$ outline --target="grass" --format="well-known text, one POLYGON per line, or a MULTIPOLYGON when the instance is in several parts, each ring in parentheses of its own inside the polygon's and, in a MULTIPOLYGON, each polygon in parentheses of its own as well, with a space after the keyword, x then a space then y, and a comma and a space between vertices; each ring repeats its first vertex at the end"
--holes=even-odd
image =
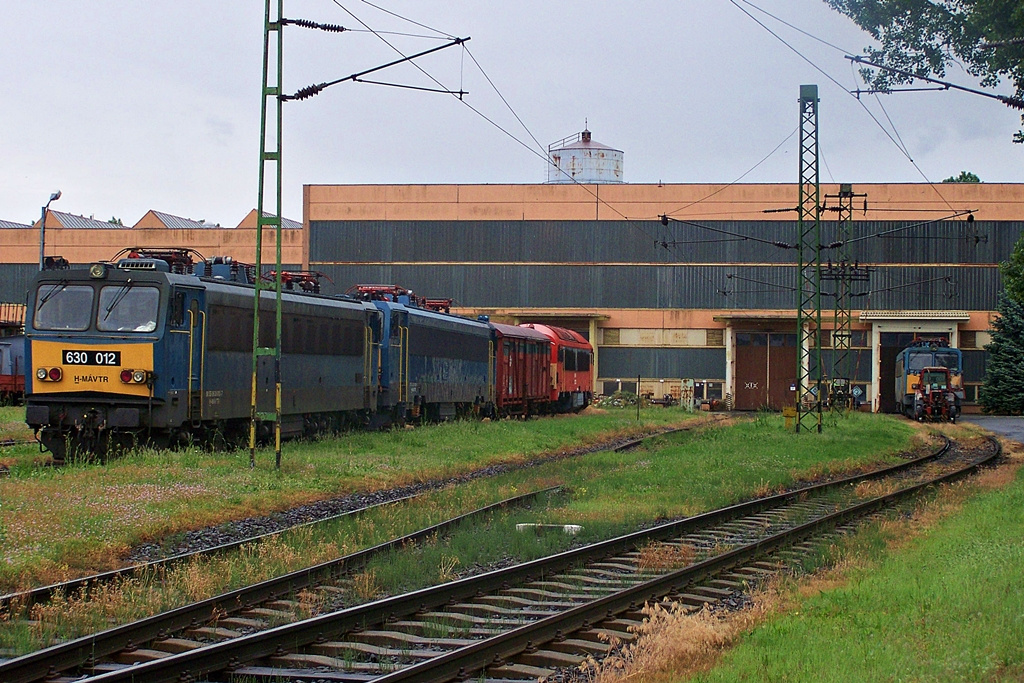
MULTIPOLYGON (((892 454, 907 446, 912 431, 904 423, 877 416, 852 416, 835 436, 793 435, 782 431, 782 420, 763 419, 651 439, 648 447, 625 453, 594 453, 582 458, 564 459, 435 492, 415 502, 388 507, 362 517, 288 533, 263 546, 173 569, 166 577, 142 577, 89 597, 72 596, 36 610, 34 626, 16 620, 0 625, 0 645, 20 652, 35 648, 55 635, 67 637, 148 614, 381 542, 489 502, 564 481, 570 492, 529 510, 494 516, 490 521, 461 530, 448 538, 394 555, 390 560, 377 562, 353 579, 349 604, 383 594, 429 585, 499 562, 521 561, 559 550, 574 542, 588 542, 618 534, 659 518, 683 516, 776 488, 816 473, 862 467, 868 463, 892 459, 892 454), (517 522, 576 523, 585 526, 579 537, 515 533, 517 522), (844 449, 827 445, 845 442, 844 449), (97 609, 79 603, 96 602, 97 609)), ((492 449, 495 442, 479 435, 492 431, 492 440, 506 438, 509 428, 522 428, 521 423, 448 425, 397 434, 355 435, 387 444, 397 436, 423 440, 413 455, 438 446, 437 438, 450 436, 453 427, 475 433, 480 450, 492 449)), ((569 426, 576 437, 595 438, 584 430, 588 415, 571 419, 530 422, 529 427, 569 426)), ((102 467, 82 466, 71 468, 79 476, 105 473, 102 467)), ((48 471, 30 470, 43 480, 56 475, 48 471)), ((679 562, 681 558, 652 558, 652 562, 679 562)), ((216 455, 192 453, 181 457, 208 458, 216 455)), ((126 467, 129 463, 114 462, 106 467, 126 467)), ((657 417, 672 412, 655 408, 657 417)))
POLYGON ((866 531, 859 540, 860 556, 870 563, 849 572, 849 584, 798 600, 789 610, 758 628, 713 673, 696 678, 701 681, 770 680, 813 681, 863 681, 867 680, 970 681, 1020 680, 1024 675, 1024 595, 1021 586, 1024 557, 1024 476, 1019 475, 1004 490, 990 491, 964 501, 958 515, 940 521, 907 546, 890 553, 887 549, 899 538, 899 526, 891 522, 866 531))
MULTIPOLYGON (((826 472, 846 471, 889 460, 895 452, 907 446, 911 431, 904 423, 882 417, 858 416, 838 427, 843 432, 823 440, 784 433, 781 418, 738 423, 725 428, 707 428, 684 434, 649 439, 645 448, 627 453, 600 452, 581 458, 545 464, 535 469, 507 474, 497 480, 518 488, 531 488, 557 479, 567 482, 570 493, 561 504, 503 515, 486 524, 465 528, 445 539, 375 561, 356 581, 360 600, 424 587, 508 558, 524 561, 566 548, 573 542, 587 543, 617 535, 656 520, 686 516, 789 485, 802 478, 826 472), (577 537, 549 532, 541 535, 516 533, 516 523, 578 524, 584 527, 577 537)), ((650 566, 679 564, 694 553, 690 548, 668 552, 651 550, 650 566)))
MULTIPOLYGON (((464 486, 438 491, 406 503, 380 507, 363 515, 345 517, 318 525, 290 530, 257 544, 249 544, 234 552, 198 558, 160 572, 127 577, 114 583, 96 586, 72 595, 58 595, 50 602, 0 613, 0 650, 21 654, 43 647, 57 638, 76 637, 226 592, 232 589, 346 555, 408 533, 519 493, 510 486, 481 481, 464 486)), ((372 566, 370 570, 357 575, 351 590, 356 595, 369 599, 379 591, 372 566)), ((426 572, 434 584, 442 577, 444 570, 463 569, 459 556, 447 556, 437 562, 442 571, 426 572)), ((320 604, 324 596, 306 595, 310 611, 320 604)), ((536 504, 546 506, 547 493, 536 504)))
POLYGON ((14 406, 0 406, 0 440, 11 439, 24 440, 32 437, 32 432, 25 423, 25 408, 14 406))
POLYGON ((782 417, 774 416, 739 422, 726 429, 696 430, 649 439, 646 449, 627 454, 601 453, 566 465, 569 481, 582 479, 564 522, 585 523, 598 520, 632 523, 677 517, 717 508, 754 496, 762 496, 823 475, 854 470, 891 461, 896 453, 910 444, 912 430, 908 423, 881 416, 855 413, 820 434, 797 434, 784 430, 782 417))
POLYGON ((642 683, 752 681, 1018 681, 1024 679, 1024 593, 1020 592, 1024 550, 1024 447, 1018 446, 1007 464, 959 484, 943 487, 937 495, 865 528, 823 554, 831 570, 804 580, 785 579, 757 598, 757 607, 734 615, 652 613, 641 641, 602 666, 587 669, 592 679, 604 683, 628 679, 642 683))
POLYGON ((637 421, 634 415, 619 411, 531 421, 459 422, 384 433, 353 433, 319 442, 286 444, 282 470, 274 470, 272 453, 260 452, 256 469, 248 469, 248 452, 212 453, 193 448, 183 451, 140 451, 104 464, 79 463, 57 468, 43 467, 34 444, 2 448, 0 454, 9 464, 10 474, 0 480, 0 591, 15 590, 120 565, 119 558, 134 544, 190 529, 269 512, 354 491, 368 491, 453 476, 498 462, 518 462, 624 434, 634 434, 688 418, 679 410, 650 409, 637 421))

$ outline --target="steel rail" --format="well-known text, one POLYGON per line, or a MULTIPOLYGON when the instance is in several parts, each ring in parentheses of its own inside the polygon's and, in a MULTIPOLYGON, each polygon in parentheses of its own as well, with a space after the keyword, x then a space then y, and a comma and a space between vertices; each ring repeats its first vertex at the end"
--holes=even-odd
POLYGON ((961 478, 1001 455, 1001 445, 993 438, 996 447, 991 454, 960 469, 841 510, 763 539, 599 599, 426 661, 414 664, 374 679, 374 683, 435 683, 471 675, 489 665, 503 661, 522 652, 631 609, 647 601, 655 601, 752 559, 886 507, 899 500, 911 497, 929 487, 961 478))
MULTIPOLYGON (((57 594, 71 595, 91 586, 110 582, 122 577, 157 571, 168 566, 186 561, 192 558, 231 551, 249 543, 261 541, 286 532, 363 513, 385 506, 407 502, 438 490, 432 488, 426 490, 323 518, 297 524, 263 534, 249 537, 192 552, 180 553, 173 556, 35 588, 30 590, 0 595, 0 611, 13 604, 24 606, 47 601, 57 594)), ((639 446, 644 440, 687 430, 691 427, 679 427, 638 437, 607 450, 618 452, 639 446)))
POLYGON ((892 466, 716 510, 492 572, 387 598, 215 644, 199 649, 95 676, 90 681, 103 682, 144 680, 156 683, 191 677, 199 678, 208 673, 224 669, 226 661, 232 669, 245 662, 273 655, 282 648, 297 648, 392 619, 407 616, 452 602, 459 602, 508 584, 524 583, 550 576, 582 563, 633 550, 644 542, 676 536, 717 523, 789 502, 811 493, 821 493, 853 483, 896 474, 939 457, 949 450, 951 443, 947 438, 944 445, 932 453, 892 466))
POLYGON ((307 588, 365 566, 370 560, 410 543, 419 542, 433 535, 445 533, 462 523, 497 510, 523 504, 545 494, 559 491, 562 486, 554 486, 502 500, 403 536, 351 554, 219 595, 137 621, 43 649, 0 664, 0 680, 4 683, 24 683, 46 679, 58 673, 154 639, 167 637, 174 632, 211 621, 215 617, 236 613, 250 606, 307 588))
POLYGON ((263 541, 280 534, 309 526, 338 520, 353 515, 359 515, 386 506, 411 501, 434 490, 426 490, 420 492, 344 512, 324 518, 301 523, 256 536, 247 537, 212 547, 190 552, 182 553, 169 557, 133 565, 97 574, 39 587, 26 591, 0 595, 0 609, 16 604, 24 606, 47 601, 57 594, 71 595, 89 587, 113 581, 119 578, 136 574, 143 575, 197 557, 217 554, 230 551, 251 543, 263 541))

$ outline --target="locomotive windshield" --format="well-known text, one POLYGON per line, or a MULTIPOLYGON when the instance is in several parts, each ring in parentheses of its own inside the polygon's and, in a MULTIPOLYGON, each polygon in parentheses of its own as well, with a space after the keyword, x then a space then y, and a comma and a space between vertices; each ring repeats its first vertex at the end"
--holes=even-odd
POLYGON ((37 290, 33 321, 33 325, 37 330, 70 331, 82 331, 89 328, 94 294, 93 287, 85 285, 70 285, 65 281, 58 283, 42 283, 37 290))
POLYGON ((97 326, 100 331, 117 332, 151 332, 156 329, 159 304, 159 288, 144 286, 134 286, 130 281, 120 286, 107 286, 101 287, 97 319, 97 326))
POLYGON ((934 389, 947 389, 947 375, 945 372, 935 371, 929 371, 922 374, 921 383, 934 389))
POLYGON ((908 361, 907 368, 908 372, 919 373, 923 368, 935 365, 932 361, 932 353, 929 351, 917 351, 908 353, 908 361))
POLYGON ((957 354, 952 352, 935 352, 935 365, 945 367, 951 370, 959 370, 959 362, 957 354))

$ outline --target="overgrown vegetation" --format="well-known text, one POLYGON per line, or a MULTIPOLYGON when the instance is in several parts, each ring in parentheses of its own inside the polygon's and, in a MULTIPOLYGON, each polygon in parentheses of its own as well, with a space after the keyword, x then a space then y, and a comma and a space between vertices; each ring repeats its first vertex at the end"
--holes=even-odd
POLYGON ((531 421, 459 422, 381 433, 355 432, 313 443, 287 443, 281 471, 274 471, 272 453, 260 452, 255 470, 249 470, 248 452, 209 452, 195 448, 179 451, 141 451, 101 464, 79 463, 57 468, 41 465, 46 459, 34 444, 0 448, 0 458, 10 466, 10 475, 0 479, 0 591, 16 590, 117 566, 129 548, 143 541, 357 491, 369 491, 451 477, 497 463, 517 463, 623 435, 639 434, 690 418, 680 411, 644 410, 639 421, 629 412, 616 411, 531 421))
POLYGON ((699 681, 768 680, 817 681, 916 680, 1020 680, 1024 673, 1024 657, 1019 644, 1024 641, 1024 594, 1020 590, 1020 568, 1024 563, 1024 478, 1019 474, 1006 488, 967 498, 968 483, 954 488, 943 503, 946 512, 918 518, 925 527, 921 536, 907 543, 905 523, 891 521, 866 530, 860 537, 858 557, 870 560, 847 573, 851 583, 796 599, 790 608, 752 632, 710 675, 697 677, 699 681))
MULTIPOLYGON (((1020 513, 1024 499, 1024 447, 1015 446, 1005 464, 959 484, 943 487, 933 499, 921 500, 915 507, 898 511, 811 557, 807 567, 828 566, 827 572, 803 579, 783 578, 755 597, 755 608, 737 613, 689 613, 653 610, 638 644, 625 648, 602 667, 588 667, 587 674, 598 683, 628 680, 641 683, 741 681, 865 681, 869 680, 968 681, 1022 680, 1024 657, 1018 644, 1024 641, 1024 598, 1019 591, 1021 566, 1024 555, 1024 517, 1020 513)), ((978 442, 977 433, 945 424, 941 429, 960 440, 978 442)))
MULTIPOLYGON (((416 503, 391 506, 357 521, 314 527, 285 535, 269 544, 173 570, 161 589, 154 580, 134 580, 122 588, 97 595, 98 609, 88 608, 73 596, 33 615, 41 620, 33 626, 15 623, 0 628, 0 646, 29 650, 55 634, 85 633, 104 624, 131 619, 201 597, 211 596, 238 585, 381 542, 488 502, 562 482, 568 493, 552 499, 552 504, 495 516, 492 520, 376 563, 354 577, 346 603, 435 583, 497 564, 528 559, 565 547, 570 542, 588 542, 625 532, 659 519, 680 517, 791 485, 795 481, 826 472, 844 471, 887 460, 910 443, 911 425, 882 416, 854 415, 838 422, 822 435, 796 435, 783 430, 781 417, 765 415, 755 421, 719 424, 724 417, 703 415, 690 423, 691 431, 650 439, 644 448, 624 453, 604 452, 560 460, 433 493, 416 503), (559 533, 538 535, 513 532, 516 522, 583 525, 578 538, 559 533)), ((494 449, 495 439, 508 438, 503 424, 486 424, 449 426, 476 434, 494 431, 477 448, 494 449)), ((402 432, 425 441, 420 449, 441 448, 438 438, 449 434, 443 428, 402 432)), ((602 424, 621 425, 635 419, 635 409, 610 411, 602 424)), ((559 421, 580 437, 591 415, 559 421)), ((650 557, 651 564, 686 562, 681 557, 650 557)), ((682 417, 680 412, 655 407, 650 414, 682 417)), ((391 434, 367 435, 369 442, 389 443, 391 434)), ((85 467, 80 470, 101 475, 102 468, 85 467)), ((545 421, 529 422, 530 428, 545 425, 545 421)), ((395 467, 409 466, 400 458, 395 467)))

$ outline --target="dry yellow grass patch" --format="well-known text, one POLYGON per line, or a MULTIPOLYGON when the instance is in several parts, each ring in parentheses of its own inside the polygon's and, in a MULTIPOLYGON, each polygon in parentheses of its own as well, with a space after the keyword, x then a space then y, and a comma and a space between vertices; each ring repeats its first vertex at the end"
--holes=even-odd
POLYGON ((456 556, 442 555, 440 560, 438 578, 439 582, 444 583, 451 582, 458 578, 458 572, 455 571, 457 566, 460 564, 460 559, 456 556))
POLYGON ((371 600, 381 592, 381 588, 375 570, 371 569, 354 575, 351 582, 353 595, 359 600, 363 602, 367 602, 371 600))
POLYGON ((588 659, 579 667, 583 677, 595 683, 611 683, 628 680, 657 682, 672 681, 710 669, 725 650, 735 642, 737 638, 761 622, 772 609, 769 594, 765 593, 757 598, 752 609, 729 613, 712 613, 706 609, 691 614, 678 604, 667 610, 659 605, 647 606, 643 610, 647 617, 642 626, 632 629, 640 636, 635 642, 619 646, 616 652, 599 664, 592 659, 588 659))
POLYGON ((642 548, 637 563, 639 569, 643 570, 647 569, 662 570, 681 568, 692 563, 696 555, 695 549, 688 545, 676 545, 654 542, 642 548))
POLYGON ((871 480, 861 482, 854 487, 854 492, 857 497, 865 499, 879 497, 887 495, 900 488, 902 483, 890 480, 885 481, 871 480))

